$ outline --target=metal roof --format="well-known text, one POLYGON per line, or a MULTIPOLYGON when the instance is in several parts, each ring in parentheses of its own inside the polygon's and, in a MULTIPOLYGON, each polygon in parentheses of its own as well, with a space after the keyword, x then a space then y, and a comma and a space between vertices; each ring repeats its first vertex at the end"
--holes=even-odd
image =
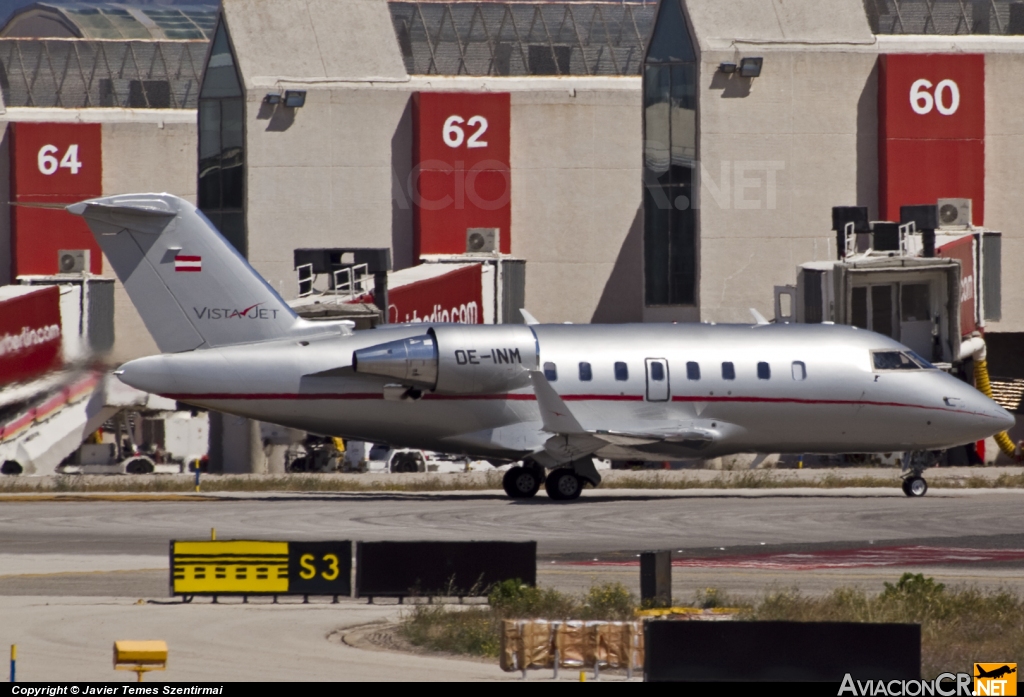
POLYGON ((515 2, 389 2, 390 12, 407 72, 412 75, 474 75, 513 76, 546 75, 639 75, 645 47, 650 36, 657 5, 650 2, 548 2, 535 0, 515 2))
POLYGON ((863 0, 870 25, 875 34, 914 35, 956 35, 977 34, 984 35, 1024 35, 1024 6, 1013 0, 863 0))
POLYGON ((15 11, 0 30, 0 37, 46 38, 57 37, 116 40, 134 39, 141 40, 198 40, 209 41, 213 33, 219 9, 216 5, 135 5, 112 3, 71 3, 65 4, 38 2, 15 11))
POLYGON ((6 107, 39 107, 82 108, 99 107, 196 109, 201 75, 208 45, 207 41, 93 41, 77 39, 58 39, 44 40, 0 38, 0 86, 6 107))

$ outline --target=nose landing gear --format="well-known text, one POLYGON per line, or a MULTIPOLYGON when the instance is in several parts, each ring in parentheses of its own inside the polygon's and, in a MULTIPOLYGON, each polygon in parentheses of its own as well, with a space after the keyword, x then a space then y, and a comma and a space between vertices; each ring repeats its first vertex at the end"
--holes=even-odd
POLYGON ((928 490, 928 484, 922 476, 923 470, 932 465, 935 455, 929 451, 911 451, 904 454, 901 475, 903 480, 901 486, 903 492, 906 496, 914 498, 924 496, 928 490))
POLYGON ((917 476, 911 476, 904 479, 902 483, 902 489, 905 495, 909 497, 919 497, 924 496, 928 489, 927 483, 923 477, 917 476))

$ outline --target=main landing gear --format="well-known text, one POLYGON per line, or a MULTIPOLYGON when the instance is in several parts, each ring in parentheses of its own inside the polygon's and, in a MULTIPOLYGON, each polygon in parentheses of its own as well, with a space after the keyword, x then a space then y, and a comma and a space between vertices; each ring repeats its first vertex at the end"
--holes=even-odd
POLYGON ((922 471, 932 464, 934 457, 930 451, 911 451, 904 454, 901 476, 903 480, 901 486, 903 493, 909 497, 922 497, 928 492, 928 484, 922 476, 922 471))
POLYGON ((507 471, 503 478, 503 489, 510 498, 531 498, 537 493, 544 480, 544 471, 542 467, 534 466, 514 466, 507 471))
POLYGON ((512 498, 531 498, 537 493, 542 482, 550 499, 560 501, 573 500, 580 497, 586 481, 570 468, 561 468, 553 470, 546 476, 542 467, 536 465, 514 466, 507 471, 503 478, 503 487, 507 495, 512 498))

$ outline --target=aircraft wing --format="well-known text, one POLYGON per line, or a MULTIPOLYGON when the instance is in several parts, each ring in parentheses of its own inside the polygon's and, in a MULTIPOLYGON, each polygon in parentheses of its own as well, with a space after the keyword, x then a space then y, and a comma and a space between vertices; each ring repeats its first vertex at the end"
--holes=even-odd
POLYGON ((553 434, 545 443, 544 451, 560 463, 574 460, 594 453, 607 445, 633 447, 664 442, 699 449, 713 442, 717 436, 714 432, 699 428, 672 428, 656 429, 649 432, 633 432, 598 430, 587 430, 579 422, 565 403, 540 371, 531 371, 530 375, 543 423, 543 430, 553 434))

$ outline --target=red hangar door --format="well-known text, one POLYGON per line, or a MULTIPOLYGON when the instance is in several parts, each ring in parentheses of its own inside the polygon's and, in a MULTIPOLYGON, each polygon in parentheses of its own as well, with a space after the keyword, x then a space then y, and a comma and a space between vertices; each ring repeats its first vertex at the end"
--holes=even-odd
POLYGON ((899 221, 901 205, 934 204, 938 198, 971 198, 973 225, 982 225, 984 221, 985 68, 983 55, 925 54, 881 55, 879 66, 879 204, 881 220, 899 221))
POLYGON ((63 206, 85 199, 100 196, 102 191, 101 127, 97 124, 12 123, 11 128, 11 168, 12 276, 29 275, 47 275, 59 273, 58 252, 62 250, 88 250, 90 273, 102 273, 102 254, 83 219, 65 212, 63 206))
POLYGON ((506 93, 456 93, 422 92, 413 95, 413 171, 412 188, 414 219, 414 254, 417 261, 422 255, 441 254, 461 254, 467 252, 467 231, 471 228, 498 229, 497 250, 510 254, 511 189, 509 132, 510 128, 510 95, 506 93))

